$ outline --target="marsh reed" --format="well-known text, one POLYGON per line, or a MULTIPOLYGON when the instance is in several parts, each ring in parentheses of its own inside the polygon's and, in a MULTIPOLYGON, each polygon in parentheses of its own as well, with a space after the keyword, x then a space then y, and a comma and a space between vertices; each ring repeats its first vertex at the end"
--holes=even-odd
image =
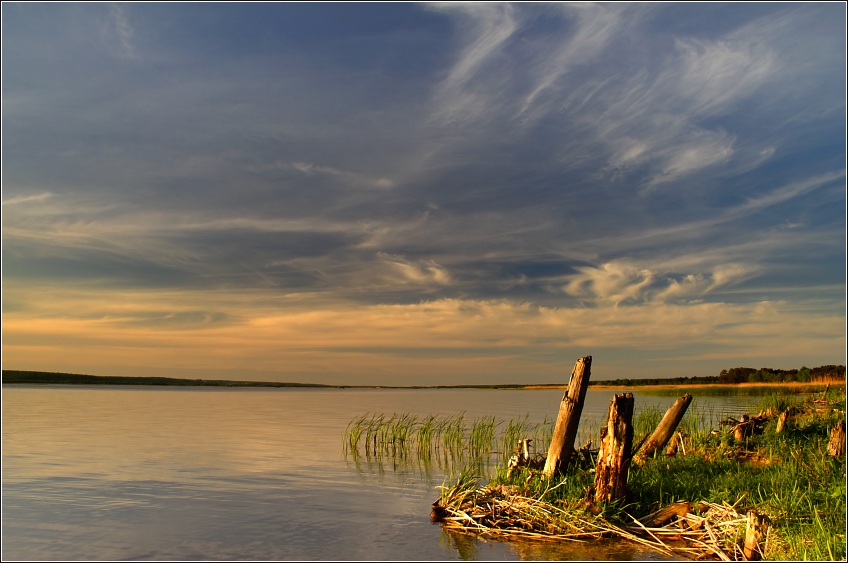
POLYGON ((414 456, 423 461, 444 458, 473 463, 489 462, 493 454, 503 454, 508 458, 512 453, 518 440, 529 437, 543 441, 549 438, 551 431, 548 419, 538 423, 529 422, 527 417, 518 420, 500 421, 493 415, 467 419, 464 412, 456 415, 429 415, 421 418, 409 413, 387 415, 367 413, 351 421, 345 430, 343 442, 345 455, 355 456, 364 455, 369 458, 393 458, 402 460, 414 456))

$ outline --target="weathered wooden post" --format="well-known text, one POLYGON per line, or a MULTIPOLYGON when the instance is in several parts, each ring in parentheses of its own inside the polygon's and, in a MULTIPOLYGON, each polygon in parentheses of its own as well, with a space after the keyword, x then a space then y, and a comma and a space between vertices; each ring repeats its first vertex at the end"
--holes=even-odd
POLYGON ((634 408, 634 400, 632 392, 613 396, 609 407, 606 424, 600 431, 600 446, 595 470, 594 493, 595 503, 608 503, 616 500, 624 501, 627 493, 627 480, 633 437, 633 431, 632 420, 634 408))
POLYGON ((748 561, 758 561, 762 559, 764 550, 760 546, 766 536, 768 529, 768 520, 766 516, 760 515, 755 511, 752 510, 747 513, 747 524, 745 541, 743 551, 744 555, 748 561))
POLYGON ((846 426, 844 420, 840 420, 832 430, 828 447, 828 455, 835 457, 840 458, 845 456, 846 440, 846 426))
POLYGON ((775 431, 777 434, 781 433, 784 429, 787 421, 789 412, 788 410, 783 412, 779 415, 775 431))
POLYGON ((655 430, 647 440, 634 458, 634 462, 640 465, 644 463, 648 457, 652 456, 654 452, 663 448, 672 436, 683 417, 692 399, 691 394, 685 394, 676 401, 667 411, 655 430))
POLYGON ((590 376, 592 356, 587 356, 577 360, 570 379, 569 386, 561 402, 554 432, 543 472, 549 478, 566 465, 571 457, 590 376))

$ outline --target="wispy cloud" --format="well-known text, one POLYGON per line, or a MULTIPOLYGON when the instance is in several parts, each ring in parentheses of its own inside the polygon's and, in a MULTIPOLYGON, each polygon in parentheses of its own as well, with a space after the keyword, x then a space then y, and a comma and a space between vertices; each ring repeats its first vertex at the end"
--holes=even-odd
POLYGON ((461 15, 464 34, 468 39, 446 77, 437 87, 435 96, 437 108, 433 118, 437 123, 449 124, 472 121, 487 111, 488 98, 493 94, 486 89, 487 80, 480 80, 481 74, 488 70, 487 66, 513 34, 518 27, 514 6, 507 3, 437 3, 429 5, 433 9, 461 15))
POLYGON ((682 273, 669 271, 655 271, 624 260, 618 260, 603 264, 597 267, 578 267, 579 273, 568 277, 567 283, 561 289, 570 295, 605 305, 616 307, 623 304, 636 305, 675 302, 698 302, 711 291, 742 281, 756 270, 753 266, 740 264, 721 264, 709 272, 682 273))
MULTIPOLYGON (((619 4, 561 4, 562 16, 575 28, 569 33, 564 34, 556 53, 541 60, 534 72, 535 83, 530 93, 525 96, 521 105, 520 114, 528 113, 532 106, 537 105, 540 97, 555 86, 570 70, 579 65, 589 65, 596 61, 611 40, 622 34, 622 27, 634 23, 639 17, 637 11, 631 6, 619 4)), ((544 114, 551 110, 550 106, 540 111, 538 109, 533 113, 544 114)))
POLYGON ((126 10, 126 5, 112 2, 108 4, 110 19, 106 32, 107 37, 116 39, 118 46, 118 51, 122 57, 132 58, 137 56, 137 52, 134 46, 133 41, 135 31, 129 20, 126 10))
POLYGON ((30 203, 43 202, 52 196, 54 194, 47 192, 35 195, 16 196, 2 201, 2 206, 9 206, 30 203))
POLYGON ((340 170, 327 166, 323 166, 311 163, 295 161, 288 165, 292 168, 307 175, 322 174, 344 178, 351 184, 357 187, 367 187, 381 189, 386 189, 393 188, 396 184, 390 179, 385 177, 371 178, 355 172, 345 171, 340 170))
POLYGON ((403 256, 391 255, 381 252, 376 255, 382 262, 392 265, 401 275, 404 281, 425 285, 435 284, 444 286, 452 283, 451 275, 444 267, 432 260, 422 260, 417 263, 408 262, 403 256))

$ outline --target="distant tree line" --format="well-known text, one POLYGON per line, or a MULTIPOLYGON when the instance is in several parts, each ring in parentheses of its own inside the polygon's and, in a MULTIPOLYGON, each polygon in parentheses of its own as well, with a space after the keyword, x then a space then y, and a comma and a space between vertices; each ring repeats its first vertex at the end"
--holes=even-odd
POLYGON ((751 383, 764 382, 768 383, 797 381, 806 383, 825 382, 833 380, 845 380, 846 367, 842 365, 826 365, 813 368, 802 367, 798 369, 783 370, 763 367, 759 369, 744 367, 739 367, 721 371, 717 379, 719 383, 731 384, 738 383, 751 383))
POLYGON ((628 387, 633 386, 662 385, 711 384, 719 383, 719 378, 716 376, 694 376, 692 377, 657 378, 639 379, 633 379, 625 378, 612 380, 590 381, 589 385, 601 385, 624 386, 628 387))
POLYGON ((236 387, 330 387, 326 385, 317 384, 221 380, 187 379, 160 377, 104 376, 48 372, 13 370, 2 370, 2 383, 27 384, 96 385, 196 386, 236 387))
POLYGON ((722 370, 718 376, 704 376, 661 378, 633 379, 625 378, 612 380, 592 381, 588 385, 606 385, 630 387, 635 386, 659 385, 714 384, 730 384, 763 382, 767 383, 790 382, 816 383, 837 380, 844 380, 846 375, 846 367, 842 365, 826 365, 813 368, 802 367, 798 369, 787 370, 768 368, 756 368, 739 367, 722 370))

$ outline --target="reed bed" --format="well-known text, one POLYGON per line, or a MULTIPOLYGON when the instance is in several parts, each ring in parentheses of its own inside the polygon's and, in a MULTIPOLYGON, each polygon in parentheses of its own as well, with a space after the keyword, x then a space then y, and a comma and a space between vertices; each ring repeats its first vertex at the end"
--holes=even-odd
POLYGON ((529 414, 522 418, 502 421, 491 415, 467 420, 464 413, 444 416, 430 415, 421 418, 407 413, 387 415, 366 413, 350 422, 345 430, 343 442, 345 455, 356 457, 363 454, 368 458, 392 458, 401 460, 414 456, 422 460, 452 460, 462 464, 490 465, 492 454, 501 454, 504 463, 514 451, 519 440, 529 438, 536 444, 548 444, 553 432, 553 422, 546 417, 540 422, 529 421, 529 414))

